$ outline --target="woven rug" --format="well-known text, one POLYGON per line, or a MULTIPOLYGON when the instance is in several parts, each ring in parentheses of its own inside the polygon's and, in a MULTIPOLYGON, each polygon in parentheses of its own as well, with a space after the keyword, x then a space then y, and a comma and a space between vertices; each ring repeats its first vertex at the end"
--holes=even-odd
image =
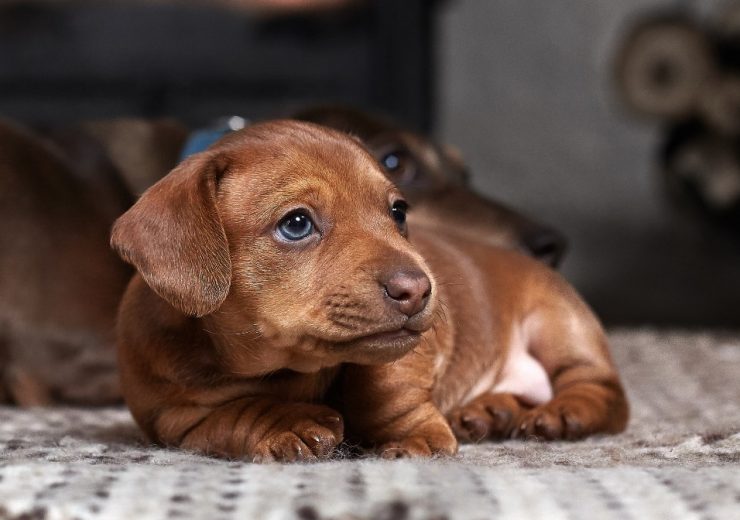
POLYGON ((611 332, 612 347, 632 403, 632 422, 624 434, 572 443, 512 441, 464 446, 458 456, 444 459, 389 462, 368 458, 299 465, 263 465, 217 460, 145 445, 125 409, 26 409, 0 408, 0 519, 21 519, 299 519, 522 519, 740 518, 740 335, 622 330, 611 332))

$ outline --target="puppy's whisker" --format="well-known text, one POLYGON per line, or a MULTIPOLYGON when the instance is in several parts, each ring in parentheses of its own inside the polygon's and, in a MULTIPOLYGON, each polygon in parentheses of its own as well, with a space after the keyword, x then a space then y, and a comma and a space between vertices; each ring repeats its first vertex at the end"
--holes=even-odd
POLYGON ((437 286, 441 286, 445 287, 450 286, 464 286, 466 285, 462 283, 448 282, 443 282, 437 281, 436 284, 437 286))
POLYGON ((435 311, 434 315, 435 319, 435 324, 440 321, 446 324, 448 321, 448 317, 444 309, 440 308, 436 310, 435 311))
POLYGON ((252 337, 256 339, 264 336, 263 335, 262 333, 258 331, 237 331, 233 332, 228 332, 224 334, 238 336, 243 336, 252 335, 252 337))
POLYGON ((203 331, 210 335, 225 336, 246 336, 251 335, 253 339, 257 339, 264 336, 259 330, 230 331, 217 331, 209 330, 204 328, 203 331))
POLYGON ((328 317, 331 322, 343 327, 353 329, 371 324, 372 324, 376 321, 363 316, 354 314, 340 313, 330 313, 328 317))

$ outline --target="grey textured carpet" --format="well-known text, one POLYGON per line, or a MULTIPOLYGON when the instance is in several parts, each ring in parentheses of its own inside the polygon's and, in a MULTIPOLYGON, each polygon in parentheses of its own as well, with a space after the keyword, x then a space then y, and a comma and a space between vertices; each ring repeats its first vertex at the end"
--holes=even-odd
POLYGON ((256 465, 210 459, 144 445, 126 411, 119 409, 90 410, 62 409, 24 411, 0 407, 0 518, 98 519, 191 518, 215 519, 389 519, 614 518, 721 519, 740 518, 740 335, 641 331, 613 331, 612 345, 633 405, 632 421, 626 434, 574 443, 549 443, 513 441, 465 446, 456 458, 422 461, 339 460, 311 465, 256 465))

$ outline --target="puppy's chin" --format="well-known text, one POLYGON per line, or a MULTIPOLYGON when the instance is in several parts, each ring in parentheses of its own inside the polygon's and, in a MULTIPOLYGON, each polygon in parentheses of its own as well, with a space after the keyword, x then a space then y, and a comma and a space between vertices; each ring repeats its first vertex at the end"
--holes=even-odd
POLYGON ((421 340, 422 332, 404 329, 374 334, 350 340, 331 344, 329 348, 343 362, 369 365, 393 362, 407 354, 417 346, 421 340))

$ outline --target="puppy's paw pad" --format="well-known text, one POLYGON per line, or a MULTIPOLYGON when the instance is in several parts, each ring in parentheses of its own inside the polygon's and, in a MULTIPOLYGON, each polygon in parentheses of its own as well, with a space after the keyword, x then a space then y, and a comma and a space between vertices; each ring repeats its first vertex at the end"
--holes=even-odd
POLYGON ((266 440, 261 442, 256 446, 253 461, 258 463, 275 462, 292 462, 311 461, 317 458, 311 450, 298 436, 291 432, 282 432, 266 440))
POLYGON ((585 425, 589 414, 580 407, 570 407, 565 403, 551 402, 543 406, 538 407, 524 414, 512 433, 512 438, 533 438, 541 440, 577 440, 589 435, 585 425))
POLYGON ((292 427, 290 429, 294 431, 302 427, 307 427, 307 425, 315 426, 330 430, 341 441, 344 430, 344 422, 342 416, 337 412, 328 407, 319 405, 301 404, 292 415, 295 419, 291 420, 292 427))
POLYGON ((428 457, 432 456, 432 451, 428 443, 422 437, 410 437, 399 441, 389 442, 381 445, 378 451, 381 458, 388 459, 416 458, 421 457, 428 457))
POLYGON ((463 410, 452 414, 449 420, 452 429, 457 438, 469 442, 478 442, 488 437, 491 430, 491 421, 487 414, 483 415, 477 410, 463 410))
POLYGON ((468 442, 478 442, 485 439, 501 439, 509 436, 515 424, 515 419, 522 412, 522 407, 512 394, 485 394, 451 413, 448 418, 454 433, 460 440, 468 442))
POLYGON ((310 450, 312 454, 319 458, 326 458, 330 456, 339 443, 338 437, 332 430, 316 424, 303 424, 294 428, 293 431, 310 450))
POLYGON ((564 439, 574 440, 583 438, 588 435, 582 419, 578 414, 566 410, 561 413, 564 425, 564 439))
POLYGON ((390 459, 425 457, 430 457, 434 455, 443 455, 447 456, 454 455, 457 451, 457 442, 451 430, 445 424, 443 428, 435 428, 423 435, 413 435, 400 440, 388 442, 380 446, 378 450, 379 455, 383 458, 390 459))
POLYGON ((512 430, 511 437, 516 439, 533 440, 553 440, 561 438, 562 425, 560 418, 555 416, 545 409, 541 407, 532 410, 522 415, 514 429, 512 430))
POLYGON ((341 437, 343 433, 344 429, 344 422, 341 416, 337 414, 331 414, 325 415, 315 419, 317 423, 318 423, 331 430, 337 435, 341 437))
POLYGON ((334 450, 343 441, 343 419, 338 413, 326 407, 314 405, 300 405, 285 411, 285 417, 274 425, 255 446, 253 459, 258 462, 278 461, 283 462, 311 461, 330 457, 334 450))

